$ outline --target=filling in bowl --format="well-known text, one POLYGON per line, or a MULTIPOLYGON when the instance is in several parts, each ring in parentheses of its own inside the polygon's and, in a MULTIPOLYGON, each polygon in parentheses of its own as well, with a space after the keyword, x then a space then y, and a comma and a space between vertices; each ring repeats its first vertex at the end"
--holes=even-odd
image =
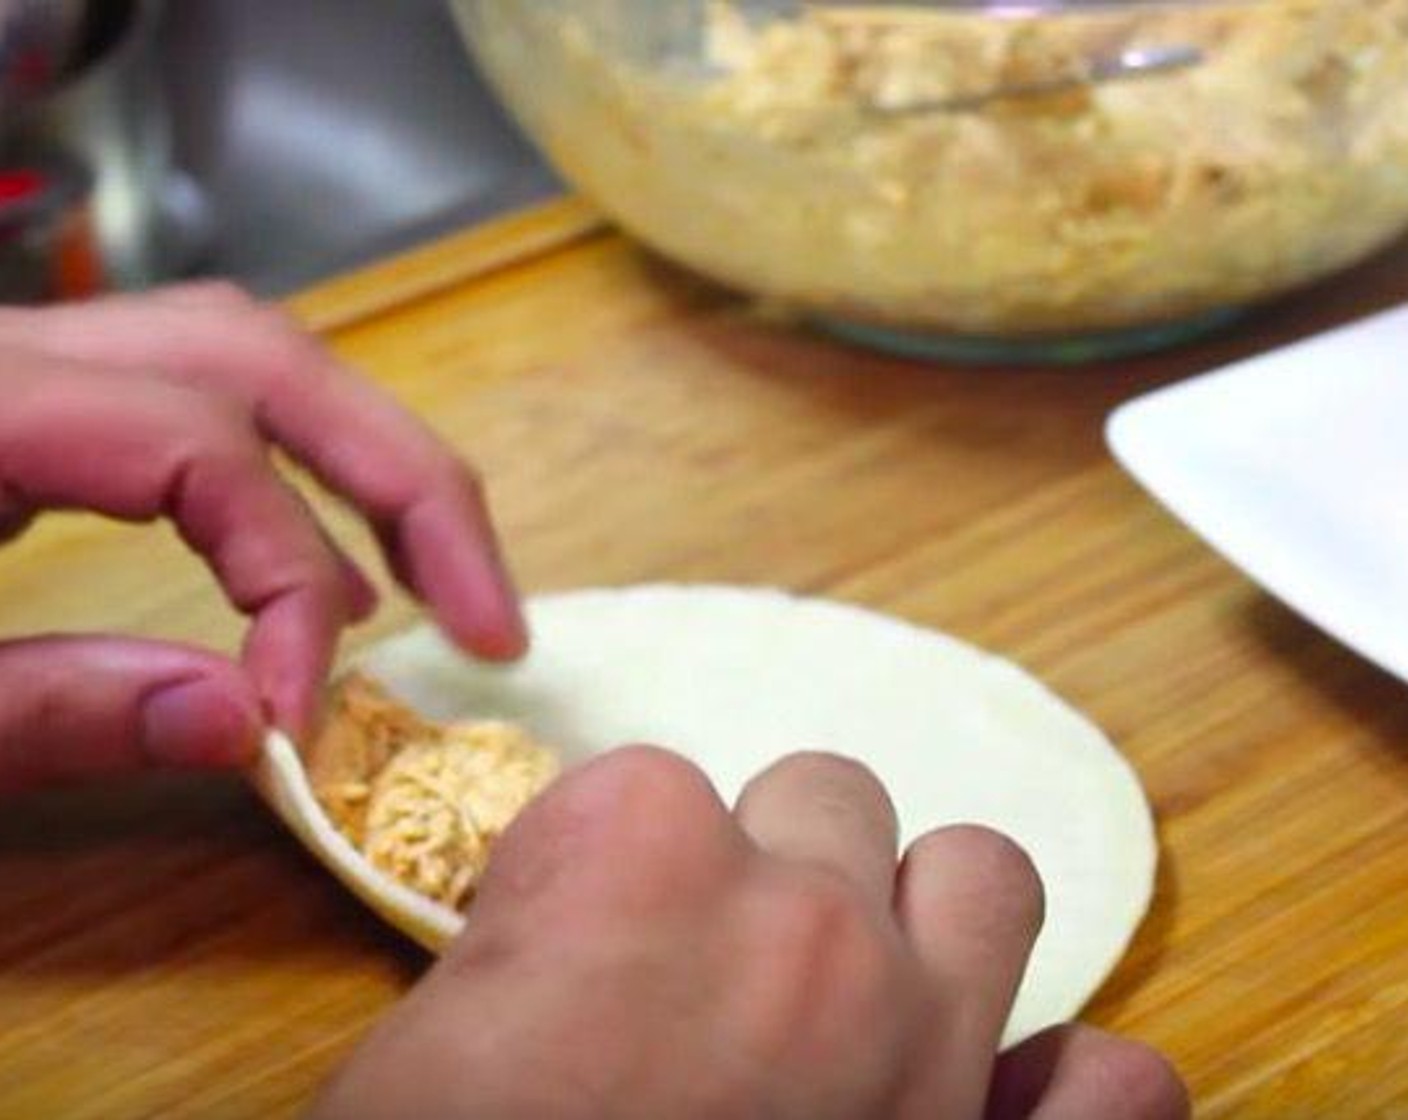
POLYGON ((1387 244, 1408 222, 1408 0, 1249 0, 1194 4, 1112 5, 1017 19, 936 6, 798 7, 792 15, 757 15, 750 4, 459 0, 471 41, 497 86, 564 173, 639 237, 700 272, 798 311, 857 321, 955 333, 1021 336, 1118 329, 1169 322, 1258 301, 1340 269, 1387 244), (984 98, 986 92, 1049 83, 1127 51, 1193 47, 1202 61, 1183 69, 1030 95, 984 98), (975 105, 908 112, 923 103, 976 96, 975 105))

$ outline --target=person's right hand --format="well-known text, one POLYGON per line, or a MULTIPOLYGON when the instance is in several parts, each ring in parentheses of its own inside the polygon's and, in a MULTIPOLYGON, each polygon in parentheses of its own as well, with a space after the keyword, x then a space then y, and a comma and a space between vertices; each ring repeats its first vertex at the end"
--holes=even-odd
POLYGON ((999 1057, 998 1043, 1044 911, 1041 884, 1023 851, 998 835, 968 826, 931 832, 897 859, 895 813, 881 784, 860 766, 826 755, 788 758, 750 783, 731 813, 698 770, 665 752, 636 748, 598 759, 569 774, 534 803, 502 839, 463 934, 415 991, 383 1021, 314 1108, 317 1120, 399 1120, 406 1117, 489 1120, 1180 1120, 1188 1115, 1187 1095, 1172 1068, 1156 1052, 1085 1027, 1060 1026, 999 1057))

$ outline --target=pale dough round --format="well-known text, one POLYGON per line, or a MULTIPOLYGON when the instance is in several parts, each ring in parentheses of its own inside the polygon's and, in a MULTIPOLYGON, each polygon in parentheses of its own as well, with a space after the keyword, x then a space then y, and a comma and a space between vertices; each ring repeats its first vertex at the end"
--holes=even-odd
POLYGON ((474 664, 427 627, 390 640, 357 659, 357 664, 431 719, 503 719, 521 723, 535 739, 562 749, 568 761, 626 743, 655 742, 697 761, 730 801, 750 776, 790 751, 816 749, 841 752, 867 763, 891 789, 906 842, 935 826, 966 821, 993 826, 1019 841, 1034 859, 1047 888, 1047 920, 1007 1030, 1009 1043, 1076 1014, 1121 957, 1150 902, 1158 850, 1149 807, 1132 769, 1095 726, 1021 669, 949 637, 855 607, 764 590, 706 586, 655 586, 546 595, 529 604, 534 651, 523 664, 507 669, 474 664))

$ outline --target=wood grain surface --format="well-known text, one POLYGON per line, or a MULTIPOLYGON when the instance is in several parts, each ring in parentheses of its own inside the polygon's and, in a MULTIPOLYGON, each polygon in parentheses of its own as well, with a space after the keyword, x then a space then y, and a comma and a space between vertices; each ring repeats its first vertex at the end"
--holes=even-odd
MULTIPOLYGON (((1137 765, 1158 811, 1165 856, 1156 905, 1130 957, 1090 1009, 1090 1018, 1168 1049, 1193 1083, 1202 1117, 1408 1117, 1408 692, 1269 600, 1167 516, 1114 466, 1101 438, 1109 409, 1137 392, 1408 297, 1408 245, 1331 285, 1289 300, 1216 341, 1156 358, 1082 370, 926 368, 853 351, 758 320, 738 301, 651 260, 570 201, 339 281, 293 303, 345 357, 392 389, 484 468, 523 584, 531 590, 661 579, 761 582, 853 600, 956 633, 1021 661, 1103 724, 1137 765)), ((236 779, 156 779, 123 787, 30 797, 0 811, 0 1117, 277 1117, 291 1114, 424 964, 419 954, 383 929, 295 847, 236 779)), ((49 519, 0 555, 0 634, 111 628, 233 647, 239 624, 170 534, 66 516, 49 519)), ((342 510, 319 504, 359 557, 373 563, 369 540, 342 510)), ((353 643, 406 623, 414 613, 396 598, 353 643)))

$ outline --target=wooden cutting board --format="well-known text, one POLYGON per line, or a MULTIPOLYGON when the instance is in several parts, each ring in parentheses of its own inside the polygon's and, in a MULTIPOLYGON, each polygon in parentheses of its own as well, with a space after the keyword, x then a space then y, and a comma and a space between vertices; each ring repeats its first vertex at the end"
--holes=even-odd
MULTIPOLYGON (((730 297, 652 261, 570 200, 448 241, 309 293, 292 307, 343 354, 423 414, 486 471, 521 580, 530 589, 661 579, 762 582, 850 599, 948 630, 1021 661, 1101 722, 1139 767, 1159 814, 1165 857, 1156 905, 1131 955, 1090 1010, 1090 1019, 1161 1045, 1183 1066, 1206 1117, 1408 1117, 1408 689, 1375 671, 1265 597, 1163 513, 1113 465, 1100 436, 1109 409, 1136 393, 1408 296, 1408 245, 1349 277, 1258 316, 1233 335, 1171 355, 1080 371, 926 368, 849 350, 761 321, 730 297)), ((0 1117, 289 1116, 425 963, 324 876, 234 779, 173 779, 20 800, 0 813, 0 1117)), ((56 517, 0 555, 0 633, 107 627, 233 647, 239 625, 169 533, 56 517)), ((322 504, 359 557, 373 563, 370 543, 344 513, 322 504)), ((395 599, 360 641, 414 617, 395 599)))

